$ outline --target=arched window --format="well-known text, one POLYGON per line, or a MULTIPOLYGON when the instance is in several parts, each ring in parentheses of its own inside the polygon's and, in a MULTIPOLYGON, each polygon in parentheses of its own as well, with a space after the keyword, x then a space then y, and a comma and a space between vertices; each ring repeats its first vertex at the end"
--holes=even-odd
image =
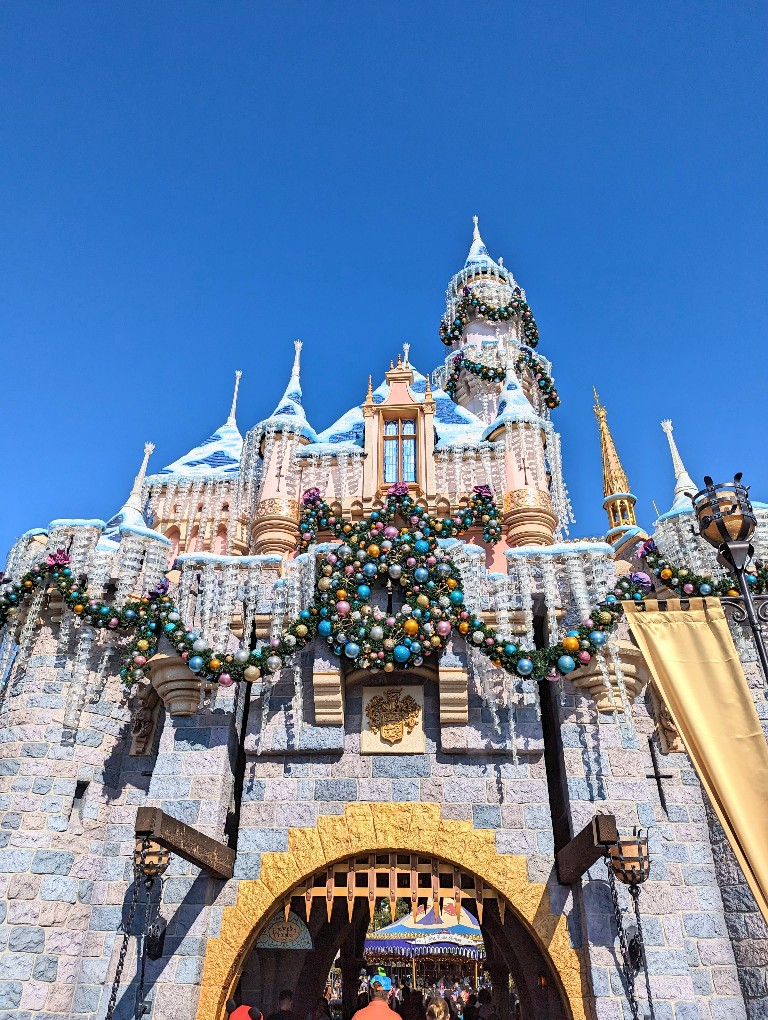
POLYGON ((169 562, 173 563, 177 556, 179 551, 180 539, 180 532, 178 527, 173 526, 166 531, 165 536, 171 543, 171 547, 169 553, 169 562))
POLYGON ((227 541, 227 529, 225 525, 220 525, 213 542, 213 552, 218 555, 223 555, 226 553, 227 541))
POLYGON ((384 422, 384 483, 390 485, 399 482, 416 482, 416 422, 412 419, 394 419, 384 422))

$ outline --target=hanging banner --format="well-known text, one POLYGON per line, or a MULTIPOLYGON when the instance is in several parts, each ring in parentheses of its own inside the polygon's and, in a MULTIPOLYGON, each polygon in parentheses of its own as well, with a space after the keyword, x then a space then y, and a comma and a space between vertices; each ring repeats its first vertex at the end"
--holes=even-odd
POLYGON ((256 944, 256 949, 312 950, 313 946, 311 935, 304 921, 294 912, 290 910, 287 920, 282 910, 275 914, 261 934, 256 944))
POLYGON ((640 648, 702 784, 711 801, 764 918, 768 919, 768 746, 720 601, 691 597, 688 609, 682 609, 679 599, 668 599, 663 612, 656 601, 646 600, 643 607, 633 602, 623 602, 630 628, 640 648))

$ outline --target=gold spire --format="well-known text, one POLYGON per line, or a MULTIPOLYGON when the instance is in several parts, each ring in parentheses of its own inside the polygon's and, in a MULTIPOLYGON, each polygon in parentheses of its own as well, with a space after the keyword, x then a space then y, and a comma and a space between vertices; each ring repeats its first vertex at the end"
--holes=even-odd
POLYGON ((619 458, 607 421, 607 410, 600 402, 596 389, 593 387, 595 399, 594 411, 599 427, 602 459, 604 507, 608 515, 611 531, 624 530, 637 525, 634 507, 636 498, 630 493, 628 480, 619 458))

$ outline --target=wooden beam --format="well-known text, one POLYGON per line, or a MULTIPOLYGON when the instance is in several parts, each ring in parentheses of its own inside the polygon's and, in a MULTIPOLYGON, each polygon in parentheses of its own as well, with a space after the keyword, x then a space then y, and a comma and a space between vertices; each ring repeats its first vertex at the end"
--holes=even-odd
POLYGON ((615 816, 608 814, 598 814, 556 854, 556 868, 559 882, 563 885, 572 885, 587 872, 590 867, 605 855, 607 849, 618 842, 618 835, 615 816))
POLYGON ((228 879, 233 876, 235 855, 235 851, 222 843, 200 832, 191 826, 168 815, 159 808, 151 807, 140 807, 137 812, 135 830, 137 839, 148 836, 156 843, 180 857, 222 879, 228 879))

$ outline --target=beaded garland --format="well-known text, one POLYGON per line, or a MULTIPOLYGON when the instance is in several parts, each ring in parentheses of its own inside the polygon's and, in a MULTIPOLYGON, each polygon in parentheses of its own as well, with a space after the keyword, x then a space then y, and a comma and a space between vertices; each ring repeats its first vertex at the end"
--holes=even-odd
POLYGON ((474 316, 491 322, 508 321, 515 316, 519 316, 522 326, 525 342, 531 347, 537 347, 539 337, 537 326, 529 305, 523 298, 519 288, 515 288, 511 299, 506 306, 494 306, 479 297, 474 297, 472 286, 465 286, 462 291, 462 297, 457 303, 453 321, 449 324, 442 322, 439 329, 441 341, 448 347, 461 338, 464 328, 474 316))
MULTIPOLYGON (((437 546, 437 537, 444 528, 457 535, 493 505, 489 490, 482 486, 471 513, 437 522, 395 486, 382 511, 375 511, 367 522, 331 522, 323 514, 330 511, 315 489, 305 495, 305 535, 310 535, 311 519, 339 528, 344 541, 318 556, 316 592, 313 601, 280 636, 261 649, 218 652, 208 647, 197 631, 187 628, 169 595, 167 579, 142 597, 133 597, 120 608, 87 598, 87 578, 73 576, 68 555, 61 549, 36 565, 0 593, 0 626, 4 625, 35 591, 48 584, 60 591, 66 607, 92 627, 131 634, 120 676, 128 686, 144 677, 146 662, 156 653, 160 637, 165 635, 195 674, 224 686, 273 674, 318 634, 358 667, 390 670, 414 667, 443 648, 454 628, 498 666, 517 676, 556 680, 588 662, 603 645, 623 612, 622 600, 644 601, 653 590, 653 579, 641 571, 617 578, 614 588, 579 626, 548 648, 526 650, 518 647, 465 608, 460 574, 437 546), (369 601, 370 582, 385 575, 402 586, 408 601, 394 617, 377 620, 369 601), (396 528, 390 523, 398 511, 409 521, 406 528, 396 528), (347 650, 350 643, 360 646, 354 657, 347 650), (347 588, 333 588, 342 579, 347 588)), ((640 554, 664 586, 684 595, 721 596, 738 594, 727 579, 717 580, 668 563, 649 539, 640 554)), ((760 560, 746 578, 758 595, 768 591, 768 567, 760 560)), ((489 511, 486 528, 496 519, 489 511)))
MULTIPOLYGON (((488 366, 470 359, 464 353, 458 353, 452 360, 450 373, 446 382, 445 391, 454 400, 461 371, 466 370, 483 381, 494 382, 504 382, 506 375, 505 369, 488 366)), ((548 408, 553 409, 560 405, 560 399, 551 376, 544 367, 540 359, 528 348, 522 348, 516 359, 515 368, 518 373, 526 368, 531 370, 548 408)))

